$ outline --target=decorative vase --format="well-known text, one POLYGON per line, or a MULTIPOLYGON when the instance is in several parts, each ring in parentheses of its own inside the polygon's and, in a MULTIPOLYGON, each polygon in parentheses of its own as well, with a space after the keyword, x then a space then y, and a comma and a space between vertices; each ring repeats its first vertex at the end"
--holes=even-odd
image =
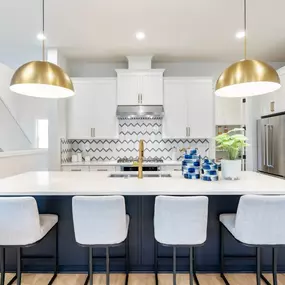
POLYGON ((228 160, 222 159, 221 162, 222 178, 226 180, 236 180, 240 179, 241 175, 241 160, 228 160))

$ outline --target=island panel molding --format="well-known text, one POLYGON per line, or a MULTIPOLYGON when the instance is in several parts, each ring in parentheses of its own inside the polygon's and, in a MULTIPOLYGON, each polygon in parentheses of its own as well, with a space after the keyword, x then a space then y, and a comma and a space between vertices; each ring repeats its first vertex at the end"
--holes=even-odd
MULTIPOLYGON (((62 155, 61 159, 62 163, 70 162, 72 154, 83 153, 83 158, 87 155, 91 157, 91 161, 108 161, 117 160, 120 158, 125 158, 138 159, 138 152, 139 140, 144 140, 145 144, 145 157, 149 159, 158 158, 168 161, 172 160, 172 153, 174 149, 178 150, 184 148, 198 148, 202 156, 206 156, 209 148, 209 138, 191 139, 192 138, 171 139, 164 139, 162 136, 162 119, 144 119, 123 119, 119 120, 119 139, 95 139, 62 139, 61 143, 62 155)), ((182 159, 182 153, 177 156, 178 161, 182 159)))

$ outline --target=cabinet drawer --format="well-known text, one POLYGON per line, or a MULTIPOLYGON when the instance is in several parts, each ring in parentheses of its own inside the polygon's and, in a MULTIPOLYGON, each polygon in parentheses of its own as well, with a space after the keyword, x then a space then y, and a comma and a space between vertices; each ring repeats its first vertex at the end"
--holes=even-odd
POLYGON ((89 171, 89 166, 62 166, 62 171, 89 171))
POLYGON ((101 172, 106 171, 116 171, 116 166, 90 166, 90 171, 103 171, 101 172))
MULTIPOLYGON (((182 165, 177 166, 165 166, 161 167, 161 171, 182 171, 182 165)), ((180 163, 182 164, 182 162, 180 163)))

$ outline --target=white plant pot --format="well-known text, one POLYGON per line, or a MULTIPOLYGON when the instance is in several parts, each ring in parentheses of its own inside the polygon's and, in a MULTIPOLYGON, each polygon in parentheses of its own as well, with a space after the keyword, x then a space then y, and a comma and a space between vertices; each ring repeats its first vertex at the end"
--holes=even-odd
POLYGON ((222 178, 226 180, 236 180, 240 179, 241 175, 241 160, 226 160, 222 159, 221 162, 222 178))

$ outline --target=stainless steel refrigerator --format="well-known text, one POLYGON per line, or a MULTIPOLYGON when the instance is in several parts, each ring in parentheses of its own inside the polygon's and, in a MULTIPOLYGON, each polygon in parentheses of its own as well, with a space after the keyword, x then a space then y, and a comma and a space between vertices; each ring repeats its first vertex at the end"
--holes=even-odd
POLYGON ((285 115, 274 115, 265 117, 257 121, 257 146, 258 152, 257 156, 258 160, 258 170, 269 174, 281 176, 285 177, 285 115))

